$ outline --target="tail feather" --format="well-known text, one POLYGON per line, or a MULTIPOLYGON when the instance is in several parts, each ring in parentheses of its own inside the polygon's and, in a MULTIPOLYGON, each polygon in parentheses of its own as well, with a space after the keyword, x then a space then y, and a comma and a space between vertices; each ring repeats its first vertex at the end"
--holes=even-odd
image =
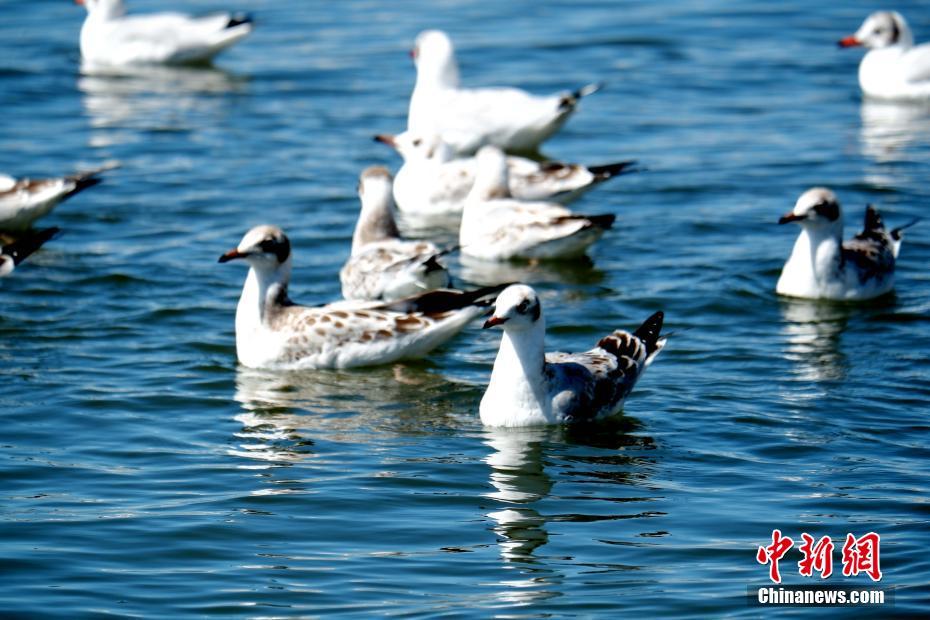
POLYGON ((604 86, 604 82, 599 82, 586 85, 562 97, 560 103, 560 109, 570 109, 575 107, 580 99, 601 90, 604 86))
POLYGON ((598 227, 606 230, 611 228, 616 218, 616 214, 603 214, 601 215, 575 215, 563 216, 556 219, 556 223, 560 222, 574 220, 584 220, 588 222, 590 226, 598 227))
POLYGON ((93 169, 78 172, 65 178, 74 183, 75 187, 66 194, 66 198, 72 196, 80 192, 89 187, 99 184, 103 180, 98 176, 101 174, 119 167, 118 163, 109 163, 93 169))
POLYGON ((231 15, 225 27, 226 29, 230 29, 244 24, 253 24, 253 18, 250 14, 242 13, 237 13, 232 15, 231 15))
POLYGON ((596 177, 598 181, 603 181, 621 174, 628 173, 638 172, 638 169, 631 169, 631 167, 637 163, 633 160, 625 161, 602 165, 592 166, 587 166, 587 169, 596 177))
POLYGON ((918 217, 912 218, 912 220, 905 224, 892 229, 889 234, 894 241, 899 241, 903 238, 902 231, 920 222, 922 218, 918 217))
POLYGON ((643 322, 641 326, 635 330, 634 335, 644 343, 647 349, 647 355, 650 355, 659 348, 660 334, 664 319, 664 313, 661 311, 657 311, 643 322))
POLYGON ((867 233, 875 231, 879 232, 884 230, 884 225, 880 215, 873 205, 870 204, 866 206, 864 221, 863 233, 867 233))
POLYGON ((389 310, 408 313, 415 312, 426 314, 437 314, 456 310, 472 305, 482 307, 490 306, 496 298, 497 294, 512 283, 483 287, 469 291, 463 291, 447 289, 428 292, 421 295, 385 304, 379 307, 389 310))
POLYGON ((12 258, 15 265, 19 265, 23 260, 35 252, 46 242, 60 232, 60 228, 55 227, 28 232, 15 241, 2 247, 2 254, 12 258))

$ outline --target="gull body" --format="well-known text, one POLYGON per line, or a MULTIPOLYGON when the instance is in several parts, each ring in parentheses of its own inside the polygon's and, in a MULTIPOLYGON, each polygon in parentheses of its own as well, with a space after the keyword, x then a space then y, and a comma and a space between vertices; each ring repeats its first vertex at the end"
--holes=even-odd
POLYGON ((614 223, 614 215, 587 216, 574 214, 562 205, 548 202, 527 202, 514 199, 509 192, 507 163, 504 153, 496 147, 486 145, 477 154, 478 168, 475 182, 465 202, 460 229, 459 239, 462 253, 471 257, 488 260, 578 258, 614 223))
POLYGON ((865 95, 871 98, 893 100, 918 100, 930 98, 930 44, 915 45, 910 28, 902 15, 894 11, 879 11, 868 16, 854 35, 843 38, 838 44, 842 47, 864 46, 869 50, 860 62, 858 74, 860 86, 865 95))
MULTIPOLYGON (((400 212, 414 217, 461 216, 465 201, 475 181, 478 165, 476 157, 470 156, 455 158, 451 147, 437 134, 418 134, 407 131, 395 136, 376 136, 377 140, 394 147, 405 160, 394 180, 394 198, 400 212)), ((591 166, 553 161, 541 162, 524 157, 509 155, 507 159, 509 192, 515 199, 527 201, 548 201, 567 204, 597 185, 628 171, 634 162, 626 161, 597 166, 591 166)))
POLYGON ((593 349, 577 354, 545 352, 545 324, 539 299, 534 290, 526 285, 511 285, 498 296, 492 316, 483 324, 485 328, 501 326, 504 332, 488 386, 480 404, 480 418, 484 425, 514 427, 588 421, 613 415, 620 411, 626 398, 639 378, 665 344, 660 334, 664 316, 662 312, 653 313, 634 333, 618 330, 601 339, 593 349))
POLYGON ((588 86, 575 92, 546 96, 537 96, 515 88, 461 88, 453 44, 447 34, 438 30, 428 30, 419 34, 412 52, 417 70, 416 83, 410 101, 408 115, 408 131, 439 133, 456 154, 471 154, 485 144, 493 144, 510 152, 536 152, 540 144, 556 132, 574 111, 581 97, 597 90, 598 86, 588 86))
POLYGON ((252 29, 251 19, 247 16, 224 13, 198 17, 172 12, 135 15, 127 15, 123 0, 76 0, 88 10, 81 30, 80 41, 82 60, 88 67, 119 67, 136 65, 205 63, 249 34, 252 29))
POLYGON ((397 302, 345 302, 317 307, 300 306, 290 301, 288 294, 291 266, 290 242, 281 229, 273 226, 258 226, 248 232, 236 248, 222 255, 218 261, 245 260, 250 268, 238 303, 235 320, 237 357, 243 366, 290 369, 317 368, 343 368, 381 364, 422 357, 457 334, 469 322, 483 313, 500 286, 467 292, 455 291, 436 291, 397 302))
POLYGON ((779 220, 780 224, 795 222, 801 225, 801 231, 776 285, 776 291, 783 295, 802 298, 853 301, 871 299, 893 290, 895 264, 902 240, 901 228, 887 232, 878 213, 872 206, 867 206, 863 231, 850 240, 843 242, 843 218, 839 203, 834 193, 827 188, 812 188, 801 195, 792 210, 779 220))
POLYGON ((400 237, 393 215, 392 180, 390 173, 383 167, 376 166, 366 169, 361 176, 359 186, 361 211, 353 236, 351 254, 340 273, 343 296, 349 300, 395 300, 450 286, 451 280, 449 273, 439 260, 443 253, 433 242, 405 240, 400 237))

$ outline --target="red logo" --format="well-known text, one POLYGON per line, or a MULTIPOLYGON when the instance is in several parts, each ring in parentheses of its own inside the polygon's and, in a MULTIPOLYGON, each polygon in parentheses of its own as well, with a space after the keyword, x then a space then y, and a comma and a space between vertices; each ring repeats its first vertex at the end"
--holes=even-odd
MULTIPOLYGON (((882 580, 882 573, 880 565, 880 537, 878 533, 870 532, 857 539, 852 533, 847 534, 842 550, 842 574, 847 577, 865 573, 874 582, 882 580)), ((833 574, 833 553, 835 546, 829 536, 824 536, 815 542, 814 537, 807 533, 801 533, 802 541, 798 548, 803 557, 797 562, 800 576, 812 577, 817 570, 821 579, 826 579, 833 574)), ((783 536, 780 530, 773 529, 771 545, 757 547, 756 561, 763 565, 769 564, 769 576, 771 581, 777 584, 781 583, 779 562, 795 544, 791 537, 783 536)))

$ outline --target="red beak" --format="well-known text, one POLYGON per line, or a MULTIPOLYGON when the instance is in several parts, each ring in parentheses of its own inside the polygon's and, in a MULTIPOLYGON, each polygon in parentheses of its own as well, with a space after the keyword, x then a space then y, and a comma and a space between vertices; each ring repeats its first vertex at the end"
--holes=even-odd
POLYGON ((838 41, 838 46, 842 48, 846 48, 860 46, 861 42, 857 40, 855 36, 848 36, 838 41))
POLYGON ((74 3, 77 5, 84 5, 86 1, 82 0, 74 0, 74 3))
POLYGON ((781 217, 778 222, 779 225, 784 224, 792 222, 800 221, 806 219, 806 216, 802 216, 796 215, 792 212, 789 212, 781 217))
POLYGON ((487 319, 483 325, 483 329, 486 329, 504 324, 508 319, 492 316, 488 319, 487 319))
POLYGON ((218 262, 221 263, 225 263, 235 259, 245 258, 247 255, 242 253, 237 250, 239 249, 234 249, 225 253, 219 257, 218 262))
POLYGON ((374 136, 374 140, 389 146, 396 149, 396 144, 394 136, 386 134, 380 134, 374 136))
POLYGON ((417 50, 418 49, 414 48, 409 51, 409 57, 413 60, 415 61, 417 57, 417 50))

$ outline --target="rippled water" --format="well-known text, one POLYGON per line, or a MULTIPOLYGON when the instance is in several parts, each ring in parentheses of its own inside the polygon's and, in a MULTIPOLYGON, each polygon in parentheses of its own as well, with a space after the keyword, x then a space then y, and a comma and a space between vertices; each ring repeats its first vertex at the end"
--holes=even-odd
MULTIPOLYGON (((84 11, 59 0, 0 5, 0 171, 41 176, 115 159, 123 167, 43 220, 65 232, 0 285, 0 497, 0 610, 4 616, 319 616, 333 613, 528 617, 613 615, 756 616, 763 610, 746 605, 746 587, 768 583, 754 553, 776 527, 790 536, 880 532, 884 586, 896 586, 894 615, 927 613, 930 300, 928 223, 908 230, 894 297, 858 306, 787 301, 772 293, 796 232, 773 224, 805 188, 818 183, 834 187, 856 227, 866 202, 878 204, 890 225, 927 215, 930 108, 861 103, 854 75, 861 54, 834 48, 874 6, 859 1, 815 8, 805 2, 569 3, 368 2, 302 3, 268 0, 245 3, 259 21, 254 36, 219 59, 216 69, 167 71, 110 79, 78 75, 77 37, 84 11), (551 348, 582 350, 611 328, 635 326, 655 309, 664 309, 673 338, 616 421, 588 429, 485 430, 476 410, 500 336, 475 327, 422 363, 351 372, 263 373, 236 368, 232 315, 245 271, 215 262, 253 224, 273 221, 288 230, 295 249, 294 297, 308 304, 334 299, 357 210, 356 176, 367 164, 400 162, 370 135, 402 129, 414 73, 405 54, 416 32, 427 27, 447 28, 459 45, 463 76, 471 84, 514 84, 544 93, 603 79, 608 83, 545 148, 550 156, 595 163, 636 157, 649 171, 613 181, 577 202, 578 211, 618 213, 618 226, 592 252, 593 264, 526 268, 509 275, 537 285, 547 311, 551 348)), ((898 2, 920 41, 930 39, 930 11, 918 1, 898 2)), ((235 2, 134 0, 133 8, 219 9, 235 2)), ((503 277, 463 270, 466 283, 503 277)), ((810 583, 798 576, 786 557, 786 583, 810 583)), ((869 585, 833 575, 826 583, 869 585)))

